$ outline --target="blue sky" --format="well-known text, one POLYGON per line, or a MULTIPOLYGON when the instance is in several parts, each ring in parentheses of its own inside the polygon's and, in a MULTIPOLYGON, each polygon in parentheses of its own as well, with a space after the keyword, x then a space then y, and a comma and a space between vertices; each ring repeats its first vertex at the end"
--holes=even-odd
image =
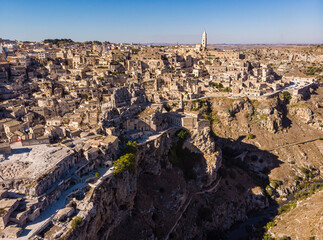
POLYGON ((206 28, 209 43, 323 43, 323 0, 215 0, 211 1, 205 0, 196 1, 186 0, 166 0, 162 1, 158 0, 149 1, 144 0, 37 0, 0 0, 0 38, 38 41, 47 38, 70 38, 75 41, 98 40, 103 41, 137 43, 196 43, 201 41, 201 34, 206 28))

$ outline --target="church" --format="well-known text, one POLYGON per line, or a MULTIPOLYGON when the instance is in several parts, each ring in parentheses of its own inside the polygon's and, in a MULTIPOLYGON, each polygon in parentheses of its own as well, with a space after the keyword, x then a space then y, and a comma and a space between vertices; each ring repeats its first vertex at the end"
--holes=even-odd
POLYGON ((207 34, 205 30, 202 35, 202 42, 197 44, 196 45, 196 50, 201 51, 203 51, 207 49, 207 34))

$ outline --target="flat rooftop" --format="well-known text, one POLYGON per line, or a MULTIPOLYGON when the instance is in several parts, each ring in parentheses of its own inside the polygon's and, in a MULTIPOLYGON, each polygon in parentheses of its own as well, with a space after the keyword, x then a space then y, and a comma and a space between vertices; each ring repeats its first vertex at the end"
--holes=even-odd
POLYGON ((21 143, 15 143, 11 144, 12 152, 10 155, 6 155, 4 161, 0 162, 0 174, 4 180, 16 179, 23 178, 35 179, 44 174, 45 172, 54 167, 61 161, 73 153, 72 151, 66 148, 62 147, 57 147, 45 145, 21 146, 21 143))

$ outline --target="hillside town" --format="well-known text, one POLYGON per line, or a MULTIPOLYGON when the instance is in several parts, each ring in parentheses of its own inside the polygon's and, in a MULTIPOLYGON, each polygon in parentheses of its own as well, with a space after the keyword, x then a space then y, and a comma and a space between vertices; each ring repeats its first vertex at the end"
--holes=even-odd
POLYGON ((210 126, 209 119, 194 108, 186 107, 191 103, 196 103, 207 98, 222 98, 235 99, 244 98, 260 100, 272 98, 286 91, 292 96, 301 95, 305 97, 311 94, 311 88, 323 85, 323 49, 322 45, 276 47, 223 49, 208 45, 207 34, 204 30, 201 43, 194 45, 148 45, 102 42, 97 41, 75 42, 69 39, 49 39, 39 42, 25 42, 13 40, 0 39, 0 238, 40 239, 45 234, 50 239, 63 239, 69 228, 69 219, 75 215, 83 217, 93 210, 92 195, 94 191, 104 180, 113 174, 113 162, 118 159, 122 147, 126 141, 138 144, 144 144, 174 128, 179 128, 191 131, 203 131, 210 126))

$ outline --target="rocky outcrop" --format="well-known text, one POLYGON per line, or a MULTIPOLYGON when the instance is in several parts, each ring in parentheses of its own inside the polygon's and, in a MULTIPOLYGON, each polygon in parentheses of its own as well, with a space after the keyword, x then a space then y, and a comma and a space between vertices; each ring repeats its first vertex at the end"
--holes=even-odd
POLYGON ((281 100, 277 98, 271 99, 267 101, 261 102, 257 102, 250 100, 246 98, 238 99, 233 101, 223 100, 213 102, 213 106, 212 107, 219 119, 223 125, 227 125, 231 126, 239 113, 241 113, 250 120, 254 120, 258 125, 272 133, 274 133, 283 129, 283 120, 286 113, 284 107, 286 103, 281 100))
POLYGON ((187 148, 192 150, 192 154, 193 162, 188 162, 194 177, 187 178, 186 173, 187 169, 181 169, 181 167, 173 165, 169 157, 171 148, 177 145, 176 130, 171 130, 163 134, 158 138, 141 145, 137 151, 136 158, 137 165, 136 172, 132 174, 125 172, 121 178, 115 177, 109 179, 93 192, 92 196, 93 208, 87 216, 82 216, 83 220, 81 226, 70 232, 69 237, 80 239, 128 239, 121 231, 129 221, 133 224, 127 228, 128 232, 135 239, 159 239, 166 236, 174 224, 176 219, 181 219, 184 209, 191 208, 190 203, 197 193, 201 194, 205 191, 209 189, 216 191, 216 182, 212 185, 216 179, 218 170, 220 168, 222 159, 220 149, 216 150, 214 142, 207 129, 199 133, 194 131, 183 146, 183 148, 187 148))
POLYGON ((314 106, 307 102, 303 101, 293 101, 290 105, 289 111, 294 117, 298 119, 302 122, 310 126, 320 130, 323 130, 323 120, 320 116, 320 114, 315 113, 311 108, 311 107, 315 110, 316 108, 320 108, 320 106, 314 106))
POLYGON ((296 106, 291 108, 290 113, 294 115, 302 121, 307 124, 312 123, 313 119, 314 118, 313 113, 310 109, 305 106, 296 106))
POLYGON ((209 128, 205 128, 200 131, 196 130, 193 131, 190 138, 188 140, 184 146, 188 148, 193 152, 207 154, 212 154, 215 152, 216 148, 214 140, 211 138, 210 134, 210 130, 209 128))
POLYGON ((76 239, 116 239, 114 240, 132 239, 208 239, 214 235, 226 231, 236 222, 246 220, 248 212, 262 209, 268 205, 266 198, 260 193, 255 193, 250 190, 252 186, 250 177, 239 170, 231 169, 227 175, 219 174, 219 170, 222 164, 222 150, 216 147, 208 128, 198 132, 191 132, 185 141, 177 137, 176 130, 169 130, 157 138, 142 145, 138 148, 136 156, 136 171, 132 174, 125 172, 122 177, 107 178, 101 185, 92 192, 90 200, 78 214, 83 219, 81 225, 74 229, 69 228, 61 238, 76 239), (174 162, 174 152, 178 158, 174 162))

